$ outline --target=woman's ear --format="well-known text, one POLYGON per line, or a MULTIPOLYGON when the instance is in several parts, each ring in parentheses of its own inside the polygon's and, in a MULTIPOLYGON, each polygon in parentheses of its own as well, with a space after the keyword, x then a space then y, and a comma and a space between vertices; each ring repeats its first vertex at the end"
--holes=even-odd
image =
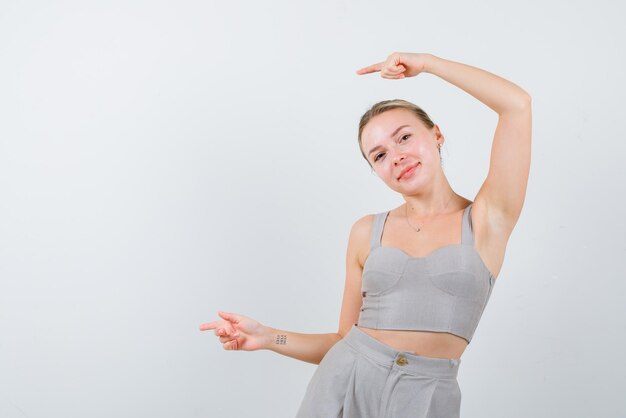
POLYGON ((433 131, 434 129, 435 140, 441 144, 443 145, 445 141, 445 138, 442 133, 438 125, 436 124, 434 124, 433 131))

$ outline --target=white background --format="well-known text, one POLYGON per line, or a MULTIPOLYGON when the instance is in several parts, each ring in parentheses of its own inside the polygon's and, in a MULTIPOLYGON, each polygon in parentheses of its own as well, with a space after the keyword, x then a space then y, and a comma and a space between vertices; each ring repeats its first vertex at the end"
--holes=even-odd
POLYGON ((307 333, 337 332, 344 280, 347 239, 351 226, 359 217, 397 207, 403 199, 372 174, 357 146, 357 124, 362 113, 379 100, 402 97, 423 107, 447 137, 442 152, 446 174, 455 192, 473 201, 486 175, 497 114, 465 92, 429 73, 398 81, 354 74, 356 69, 383 60, 393 51, 425 52, 482 68, 515 82, 532 95, 534 116, 531 171, 525 207, 509 242, 505 262, 472 344, 465 351, 459 374, 463 417, 625 417, 623 389, 626 385, 624 297, 626 242, 624 136, 625 61, 623 7, 619 2, 357 2, 219 2, 206 0, 166 2, 0 1, 0 417, 293 417, 316 366, 267 351, 245 352, 224 351, 213 332, 199 332, 199 324, 218 319, 217 310, 245 314, 275 328, 307 333))

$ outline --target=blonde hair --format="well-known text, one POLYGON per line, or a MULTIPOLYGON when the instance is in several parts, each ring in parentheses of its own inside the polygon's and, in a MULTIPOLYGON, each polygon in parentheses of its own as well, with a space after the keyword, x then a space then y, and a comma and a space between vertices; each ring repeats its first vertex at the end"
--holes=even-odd
POLYGON ((412 113, 429 129, 433 128, 434 124, 426 112, 418 106, 412 103, 402 99, 395 99, 391 100, 387 100, 381 101, 375 104, 367 111, 362 116, 359 124, 358 137, 358 143, 362 155, 372 169, 373 168, 365 154, 362 147, 362 133, 366 125, 376 116, 387 111, 400 108, 408 110, 412 113))

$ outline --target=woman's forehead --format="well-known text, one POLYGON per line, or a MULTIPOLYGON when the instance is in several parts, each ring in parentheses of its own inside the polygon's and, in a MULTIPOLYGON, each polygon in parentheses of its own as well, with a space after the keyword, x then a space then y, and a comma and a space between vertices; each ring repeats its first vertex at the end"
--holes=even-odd
POLYGON ((375 145, 380 142, 391 140, 398 128, 405 127, 415 129, 424 129, 423 125, 416 115, 409 111, 404 109, 394 109, 380 114, 372 118, 363 129, 362 136, 362 141, 363 145, 375 145))

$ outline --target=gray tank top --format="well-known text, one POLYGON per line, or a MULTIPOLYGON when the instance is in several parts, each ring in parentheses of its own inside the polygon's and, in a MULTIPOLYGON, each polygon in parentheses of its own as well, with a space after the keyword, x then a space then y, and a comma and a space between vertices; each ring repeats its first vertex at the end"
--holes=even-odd
POLYGON ((472 203, 464 211, 463 215, 461 244, 446 245, 423 257, 414 257, 395 247, 381 246, 382 233, 389 211, 376 214, 373 220, 370 253, 364 265, 362 275, 362 290, 363 302, 357 326, 377 329, 410 330, 448 332, 463 338, 470 342, 491 294, 494 283, 494 278, 483 262, 475 248, 470 214, 472 203))

